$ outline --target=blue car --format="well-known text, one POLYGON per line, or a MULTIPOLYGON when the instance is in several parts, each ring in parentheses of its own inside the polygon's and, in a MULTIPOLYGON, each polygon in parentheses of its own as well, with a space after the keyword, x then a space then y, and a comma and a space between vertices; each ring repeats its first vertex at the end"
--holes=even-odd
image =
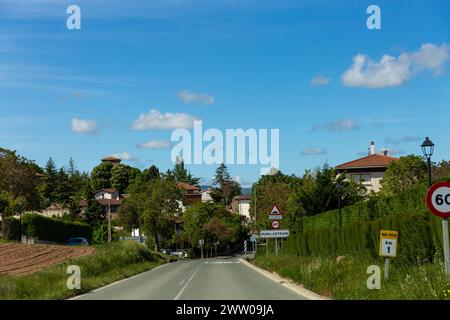
POLYGON ((67 244, 69 246, 78 246, 89 245, 89 243, 86 238, 78 237, 74 238, 70 238, 67 244))

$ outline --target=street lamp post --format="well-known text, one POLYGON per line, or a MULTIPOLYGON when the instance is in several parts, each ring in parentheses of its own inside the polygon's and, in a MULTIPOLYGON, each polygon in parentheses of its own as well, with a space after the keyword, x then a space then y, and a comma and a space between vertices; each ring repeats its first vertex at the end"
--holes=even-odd
POLYGON ((427 136, 421 146, 423 153, 427 160, 428 168, 428 175, 429 185, 431 188, 432 183, 431 170, 431 156, 433 155, 434 149, 434 144, 427 136))

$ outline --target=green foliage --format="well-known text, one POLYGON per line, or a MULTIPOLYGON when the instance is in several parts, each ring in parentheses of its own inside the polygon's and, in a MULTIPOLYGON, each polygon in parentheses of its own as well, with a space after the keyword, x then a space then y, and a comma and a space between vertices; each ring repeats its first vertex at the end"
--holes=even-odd
POLYGON ((222 163, 216 170, 215 176, 213 180, 213 186, 211 194, 212 199, 217 203, 221 203, 226 205, 230 204, 234 196, 242 195, 240 184, 234 181, 231 177, 225 164, 222 163))
POLYGON ((381 193, 387 196, 391 196, 403 191, 411 189, 418 183, 422 182, 426 179, 427 169, 427 165, 421 157, 410 155, 405 157, 401 157, 398 161, 394 161, 390 163, 381 182, 382 187, 381 189, 381 193))
POLYGON ((138 226, 143 229, 149 238, 154 237, 158 245, 161 245, 156 239, 157 235, 161 236, 163 240, 171 238, 174 231, 173 219, 180 214, 179 202, 182 198, 181 192, 176 186, 175 181, 169 176, 164 176, 150 180, 146 182, 138 178, 129 188, 130 196, 124 200, 123 204, 119 210, 119 218, 127 230, 138 226))
POLYGON ((22 234, 29 236, 37 236, 39 239, 44 240, 62 243, 66 243, 70 237, 86 237, 89 242, 92 238, 92 228, 87 224, 79 222, 70 222, 55 218, 51 218, 36 214, 25 214, 22 218, 22 234))
POLYGON ((121 164, 119 164, 112 167, 111 172, 111 186, 119 191, 119 193, 123 193, 128 186, 129 180, 129 167, 121 164))
POLYGON ((368 276, 367 269, 369 265, 379 265, 382 270, 383 258, 359 255, 347 255, 343 261, 337 262, 335 257, 302 257, 291 255, 286 255, 277 257, 273 256, 258 256, 255 261, 256 265, 290 279, 319 294, 338 300, 393 300, 404 299, 411 300, 448 299, 446 292, 448 288, 443 269, 443 264, 424 264, 413 266, 400 266, 394 259, 390 266, 389 277, 388 281, 382 280, 380 290, 369 290, 366 284, 368 276))
MULTIPOLYGON (((373 195, 365 201, 359 202, 353 205, 342 208, 342 226, 349 225, 356 223, 367 221, 392 215, 399 215, 406 214, 427 216, 429 214, 424 201, 426 192, 429 186, 425 183, 418 184, 411 190, 399 193, 394 196, 373 195)), ((298 217, 296 221, 297 229, 300 230, 300 222, 304 231, 325 229, 339 226, 339 210, 336 209, 313 216, 308 216, 298 217)))
POLYGON ((101 223, 93 229, 93 235, 92 242, 95 244, 104 244, 108 242, 108 224, 106 223, 101 223))
POLYGON ((48 206, 55 201, 55 191, 57 183, 58 175, 55 163, 51 157, 50 157, 46 164, 44 171, 44 175, 43 176, 41 185, 39 186, 40 192, 44 200, 44 207, 48 206))
POLYGON ((2 213, 6 213, 9 215, 19 212, 22 210, 34 210, 40 208, 40 198, 37 191, 38 181, 35 174, 41 172, 39 167, 32 161, 17 155, 15 151, 8 150, 0 147, 0 193, 8 194, 8 205, 2 213))
POLYGON ((5 218, 1 221, 2 239, 12 241, 20 241, 20 221, 17 219, 13 217, 8 217, 6 218, 5 218))
POLYGON ((253 217, 255 213, 255 192, 256 194, 256 211, 258 223, 258 229, 270 227, 270 222, 268 218, 268 214, 275 204, 284 215, 282 223, 284 224, 287 219, 289 219, 290 214, 287 209, 292 192, 296 185, 300 181, 296 177, 285 175, 279 171, 273 175, 264 175, 253 185, 251 194, 250 195, 250 213, 253 217))
POLYGON ((173 170, 171 172, 176 182, 183 182, 195 186, 199 184, 200 179, 196 177, 195 177, 185 168, 184 161, 177 158, 177 161, 175 165, 173 170))
POLYGON ((88 224, 94 228, 98 226, 103 223, 106 218, 106 214, 105 210, 97 201, 92 198, 87 201, 87 206, 84 212, 84 219, 88 224))
POLYGON ((193 247, 197 247, 200 239, 205 240, 205 245, 219 242, 221 246, 234 243, 246 236, 247 231, 243 225, 241 216, 234 214, 230 214, 222 205, 213 203, 199 203, 188 207, 183 214, 184 226, 184 235, 188 243, 193 247))
POLYGON ((94 192, 100 189, 105 188, 111 188, 111 178, 112 174, 113 164, 109 162, 103 162, 97 166, 93 168, 91 175, 91 185, 94 192))

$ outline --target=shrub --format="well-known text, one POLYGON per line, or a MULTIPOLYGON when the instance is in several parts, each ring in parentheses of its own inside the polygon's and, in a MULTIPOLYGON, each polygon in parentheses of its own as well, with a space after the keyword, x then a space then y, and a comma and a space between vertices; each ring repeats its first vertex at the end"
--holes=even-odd
POLYGON ((67 242, 70 237, 84 237, 91 241, 92 237, 92 229, 88 224, 80 222, 70 222, 55 218, 51 218, 36 214, 25 214, 22 218, 22 234, 29 236, 35 236, 42 240, 64 243, 67 242))
POLYGON ((19 241, 20 239, 20 222, 18 219, 11 217, 7 217, 9 218, 4 218, 1 223, 2 238, 6 240, 12 240, 19 241))

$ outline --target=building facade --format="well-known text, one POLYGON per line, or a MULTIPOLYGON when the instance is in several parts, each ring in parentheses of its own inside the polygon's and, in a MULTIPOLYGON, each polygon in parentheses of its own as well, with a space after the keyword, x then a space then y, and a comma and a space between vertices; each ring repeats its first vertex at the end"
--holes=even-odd
POLYGON ((374 142, 371 142, 368 156, 338 165, 335 169, 340 174, 345 174, 346 179, 361 183, 369 191, 379 192, 381 185, 381 181, 390 163, 398 160, 398 158, 390 157, 386 151, 382 151, 377 154, 375 150, 375 146, 374 142))

